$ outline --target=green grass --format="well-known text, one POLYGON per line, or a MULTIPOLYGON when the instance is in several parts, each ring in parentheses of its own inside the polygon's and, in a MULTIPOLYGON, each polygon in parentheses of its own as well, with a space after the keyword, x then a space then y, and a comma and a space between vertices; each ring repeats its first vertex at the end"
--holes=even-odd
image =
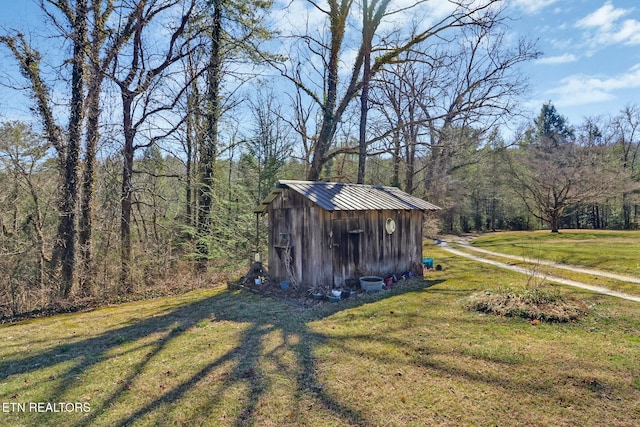
MULTIPOLYGON (((575 272, 540 264, 536 264, 536 260, 544 260, 549 258, 544 258, 542 251, 530 252, 525 255, 518 256, 531 259, 535 262, 525 262, 524 259, 516 260, 496 255, 492 255, 484 253, 481 254, 468 248, 463 245, 454 244, 450 244, 450 246, 460 251, 486 259, 500 262, 508 265, 521 267, 535 272, 539 275, 537 279, 531 280, 545 282, 552 281, 551 276, 572 280, 591 285, 601 287, 635 296, 640 296, 640 285, 610 278, 598 276, 592 274, 575 272)), ((508 250, 495 249, 495 253, 501 253, 509 255, 508 250)), ((622 271, 613 271, 609 269, 610 273, 629 274, 622 271)), ((580 267, 578 264, 568 261, 569 264, 580 267)), ((594 268, 586 264, 581 267, 590 268, 594 268)))
POLYGON ((489 250, 517 256, 545 259, 551 261, 570 264, 619 273, 640 276, 640 231, 576 230, 561 230, 559 234, 547 231, 525 232, 508 232, 492 233, 474 240, 472 245, 489 250))
POLYGON ((70 413, 0 412, 0 425, 111 426, 115 425, 256 426, 316 426, 532 425, 597 425, 628 426, 640 424, 640 345, 640 304, 563 287, 554 287, 562 295, 576 295, 591 305, 589 316, 574 323, 556 324, 543 322, 536 326, 520 319, 463 311, 460 302, 473 293, 492 288, 524 285, 527 277, 463 259, 429 246, 428 253, 444 268, 396 289, 304 310, 288 303, 219 288, 187 294, 0 326, 0 403, 55 402, 79 402, 89 405, 91 411, 70 413))

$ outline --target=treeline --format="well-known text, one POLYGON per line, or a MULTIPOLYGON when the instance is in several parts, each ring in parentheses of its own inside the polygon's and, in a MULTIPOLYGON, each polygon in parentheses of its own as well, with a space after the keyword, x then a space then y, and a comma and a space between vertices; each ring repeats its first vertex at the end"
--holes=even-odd
POLYGON ((519 67, 541 55, 532 41, 507 38, 511 16, 497 0, 452 2, 449 8, 433 9, 430 2, 416 2, 397 10, 389 0, 356 3, 349 1, 275 3, 263 0, 157 0, 151 1, 63 0, 41 2, 42 18, 51 23, 42 36, 11 30, 0 35, 0 45, 14 59, 14 89, 30 99, 31 120, 3 119, 0 131, 0 316, 9 316, 53 306, 174 291, 215 282, 264 249, 265 221, 252 212, 278 179, 332 180, 396 186, 445 208, 428 226, 432 233, 551 227, 635 228, 638 224, 638 110, 631 106, 616 116, 571 127, 550 103, 518 133, 505 133, 504 124, 512 123, 526 94, 526 78, 519 67))

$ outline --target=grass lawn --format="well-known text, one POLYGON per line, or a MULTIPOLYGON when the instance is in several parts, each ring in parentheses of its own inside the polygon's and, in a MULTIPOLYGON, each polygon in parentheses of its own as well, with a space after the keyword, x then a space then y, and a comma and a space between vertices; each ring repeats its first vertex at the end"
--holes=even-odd
POLYGON ((491 233, 474 240, 472 245, 489 250, 519 256, 543 259, 556 262, 570 264, 619 273, 640 276, 640 231, 579 230, 562 230, 558 233, 552 233, 548 231, 530 232, 509 232, 491 233))
MULTIPOLYGON (((541 260, 540 257, 528 262, 522 259, 518 260, 501 256, 482 253, 480 258, 500 262, 512 266, 517 266, 537 275, 537 279, 531 278, 531 283, 553 282, 554 277, 571 280, 586 284, 604 288, 634 296, 640 297, 640 284, 599 276, 593 274, 576 272, 539 264, 536 260, 541 260)), ((449 245, 453 248, 471 255, 480 255, 466 246, 454 243, 449 245)))
POLYGON ((430 246, 427 253, 444 269, 391 290, 309 309, 243 292, 231 292, 222 287, 173 297, 107 307, 86 312, 0 325, 0 426, 79 426, 150 425, 219 426, 329 426, 522 425, 539 426, 588 425, 633 426, 640 424, 640 304, 561 287, 561 291, 582 297, 591 307, 590 315, 576 323, 532 325, 521 319, 498 317, 463 310, 461 301, 475 291, 524 283, 527 277, 457 257, 430 246), (33 402, 81 403, 75 412, 39 412, 28 405, 33 402))

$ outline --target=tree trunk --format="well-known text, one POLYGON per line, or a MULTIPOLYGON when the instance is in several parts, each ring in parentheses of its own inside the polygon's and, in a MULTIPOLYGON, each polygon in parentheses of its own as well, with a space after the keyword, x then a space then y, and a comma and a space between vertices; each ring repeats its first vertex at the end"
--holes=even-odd
POLYGON ((14 185, 11 193, 10 200, 10 206, 12 206, 11 232, 15 234, 18 230, 19 216, 19 192, 20 190, 17 178, 17 175, 14 179, 14 185))
POLYGON ((38 262, 37 283, 44 295, 45 285, 45 267, 47 259, 46 255, 44 234, 43 233, 43 225, 41 209, 37 192, 30 178, 28 184, 34 205, 34 212, 33 223, 37 246, 38 248, 38 262))
POLYGON ((69 139, 65 159, 65 171, 63 187, 64 200, 61 205, 61 218, 58 233, 58 241, 60 246, 62 273, 60 288, 60 293, 65 298, 69 296, 74 282, 75 270, 76 209, 78 197, 78 183, 79 155, 82 137, 82 130, 84 115, 85 51, 87 40, 88 17, 87 0, 77 0, 76 7, 75 21, 73 25, 74 33, 74 42, 72 66, 71 89, 71 108, 69 126, 69 139))
POLYGON ((90 8, 92 16, 91 39, 89 47, 89 62, 88 91, 86 101, 86 117, 87 121, 85 143, 84 166, 82 177, 82 190, 80 202, 80 215, 78 227, 78 241, 80 252, 80 291, 87 296, 93 293, 95 284, 95 275, 92 242, 96 170, 96 152, 100 137, 99 122, 101 110, 100 97, 104 76, 103 72, 111 62, 119 49, 119 45, 113 45, 106 55, 107 59, 105 63, 101 63, 100 55, 108 34, 105 30, 105 22, 111 13, 102 13, 102 0, 91 0, 90 8))
POLYGON ((357 183, 360 184, 364 184, 365 178, 365 171, 367 156, 367 146, 366 133, 368 109, 369 83, 368 78, 370 57, 368 54, 365 58, 365 62, 363 82, 363 86, 361 96, 361 103, 359 137, 359 147, 357 183))
POLYGON ((627 192, 623 192, 622 199, 623 224, 623 228, 626 230, 632 229, 632 221, 631 216, 632 212, 631 205, 629 201, 629 196, 627 192))
POLYGON ((218 128, 220 113, 220 92, 222 59, 221 54, 222 30, 222 16, 223 0, 214 0, 213 19, 210 38, 211 42, 211 52, 207 71, 208 79, 207 85, 208 111, 206 112, 207 130, 204 141, 201 146, 200 165, 199 207, 198 224, 199 241, 197 245, 197 260, 201 269, 206 268, 209 255, 209 238, 211 231, 211 216, 213 200, 212 193, 214 185, 214 163, 217 156, 218 128))
MULTIPOLYGON (((201 131, 199 124, 201 110, 199 106, 200 98, 201 99, 196 76, 198 72, 194 63, 193 54, 186 57, 187 68, 185 71, 186 76, 190 83, 186 94, 187 110, 186 128, 185 149, 186 154, 185 189, 185 223, 191 227, 195 227, 198 222, 195 190, 195 181, 197 160, 195 155, 198 151, 197 143, 200 139, 201 131)), ((190 50, 190 40, 187 44, 190 50)))
POLYGON ((327 153, 332 141, 333 135, 332 127, 334 126, 334 119, 325 117, 322 126, 311 161, 311 165, 307 174, 307 180, 312 181, 318 181, 322 174, 322 169, 326 161, 326 153, 327 153))
POLYGON ((553 212, 550 216, 549 223, 550 221, 551 231, 553 233, 557 233, 559 232, 560 220, 560 216, 557 212, 553 212))
MULTIPOLYGON (((194 82, 191 85, 192 91, 187 94, 187 99, 188 117, 186 123, 186 137, 185 144, 186 156, 185 199, 185 206, 186 224, 190 226, 196 226, 198 220, 194 197, 194 177, 195 173, 194 166, 194 155, 197 149, 196 144, 199 139, 198 113, 199 109, 197 107, 199 97, 198 94, 197 83, 194 78, 194 82)), ((190 64, 190 73, 194 69, 190 64)))
MULTIPOLYGON (((343 0, 340 4, 331 3, 330 20, 330 34, 331 40, 329 48, 329 55, 326 67, 326 86, 323 107, 322 123, 307 176, 308 181, 318 181, 322 173, 322 169, 327 160, 326 154, 331 146, 337 125, 346 106, 336 110, 338 94, 340 55, 345 32, 345 28, 350 5, 350 1, 343 0)), ((356 95, 355 84, 352 84, 345 97, 349 99, 356 95)), ((354 69, 354 73, 359 73, 359 69, 354 69)))
POLYGON ((392 186, 399 187, 400 185, 400 170, 402 159, 400 154, 401 150, 400 139, 400 133, 397 129, 393 134, 393 171, 392 186))
POLYGON ((185 207, 186 225, 192 226, 195 224, 193 216, 192 201, 192 190, 193 186, 192 169, 193 168, 192 163, 193 150, 192 125, 193 120, 190 117, 187 121, 186 144, 185 191, 185 207))
POLYGON ((80 212, 78 241, 79 245, 81 265, 80 286, 81 291, 86 295, 92 294, 94 285, 94 275, 92 247, 93 203, 95 188, 95 174, 96 150, 99 137, 100 94, 102 77, 99 70, 93 68, 87 99, 87 122, 84 169, 82 179, 82 190, 80 212))
POLYGON ((406 145, 405 152, 406 165, 405 176, 405 181, 403 190, 409 194, 413 194, 415 187, 414 183, 415 171, 415 164, 416 144, 415 139, 413 136, 415 132, 411 132, 412 137, 411 140, 405 141, 406 145))
POLYGON ((363 42, 362 46, 363 56, 363 67, 362 88, 360 100, 361 102, 359 130, 359 156, 357 180, 357 184, 364 184, 365 176, 365 171, 367 156, 367 142, 366 137, 368 110, 368 106, 369 90, 371 74, 371 38, 368 33, 372 30, 368 24, 370 12, 368 5, 368 0, 363 0, 362 4, 363 14, 363 42))
POLYGON ((123 154, 122 186, 121 193, 121 222, 120 226, 121 236, 121 264, 120 283, 124 292, 130 292, 132 289, 131 266, 131 221, 132 199, 132 183, 134 152, 134 136, 135 132, 133 128, 131 113, 133 98, 133 94, 127 92, 122 94, 123 108, 124 141, 123 154))
POLYGON ((597 204, 593 204, 595 205, 592 205, 592 209, 593 225, 594 229, 601 229, 601 219, 599 206, 597 204))

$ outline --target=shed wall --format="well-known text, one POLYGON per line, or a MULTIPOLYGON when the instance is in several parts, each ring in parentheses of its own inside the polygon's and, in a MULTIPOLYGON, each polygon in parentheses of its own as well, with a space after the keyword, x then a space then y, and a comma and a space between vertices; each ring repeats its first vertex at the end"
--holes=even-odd
POLYGON ((267 210, 269 219, 269 243, 268 268, 271 276, 277 281, 289 278, 284 259, 285 245, 281 245, 281 235, 289 235, 293 264, 293 274, 302 287, 311 287, 328 281, 332 274, 330 252, 327 248, 329 242, 326 240, 328 233, 326 226, 331 213, 324 210, 297 193, 288 189, 283 189, 282 193, 271 202, 267 210))

